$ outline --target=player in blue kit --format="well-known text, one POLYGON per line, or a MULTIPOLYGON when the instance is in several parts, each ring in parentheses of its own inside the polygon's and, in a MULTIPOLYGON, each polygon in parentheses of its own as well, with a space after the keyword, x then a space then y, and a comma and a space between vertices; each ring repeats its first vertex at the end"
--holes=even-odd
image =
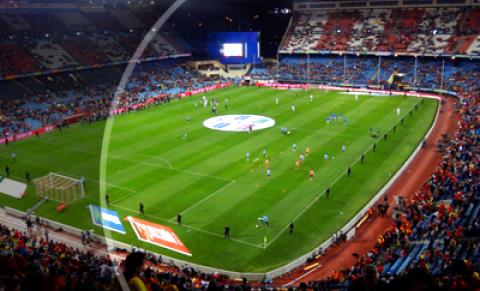
POLYGON ((266 215, 264 215, 258 218, 259 222, 259 223, 264 224, 268 226, 270 226, 269 219, 270 218, 266 215))

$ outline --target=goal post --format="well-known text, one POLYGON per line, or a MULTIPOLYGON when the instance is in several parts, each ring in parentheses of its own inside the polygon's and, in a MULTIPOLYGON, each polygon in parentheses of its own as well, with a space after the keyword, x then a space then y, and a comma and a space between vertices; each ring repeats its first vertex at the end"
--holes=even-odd
POLYGON ((48 175, 33 180, 36 190, 36 195, 51 200, 63 203, 64 204, 69 204, 85 196, 84 190, 84 186, 82 180, 58 174, 54 173, 49 173, 48 175))

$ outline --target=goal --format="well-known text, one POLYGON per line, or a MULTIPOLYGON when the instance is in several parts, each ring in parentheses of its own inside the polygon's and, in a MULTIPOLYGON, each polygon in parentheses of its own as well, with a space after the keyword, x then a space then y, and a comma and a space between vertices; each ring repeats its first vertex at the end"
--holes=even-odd
POLYGON ((36 195, 43 197, 49 200, 57 201, 66 205, 84 197, 84 189, 82 180, 69 177, 61 175, 54 173, 50 173, 46 176, 38 178, 33 181, 35 185, 36 191, 36 195))

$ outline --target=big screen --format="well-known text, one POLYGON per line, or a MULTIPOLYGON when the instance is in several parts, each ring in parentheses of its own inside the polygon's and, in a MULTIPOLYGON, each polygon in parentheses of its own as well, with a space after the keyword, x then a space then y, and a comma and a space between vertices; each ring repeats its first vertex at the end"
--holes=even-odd
POLYGON ((259 36, 259 32, 217 32, 215 33, 210 33, 208 41, 208 51, 210 57, 216 59, 225 64, 236 64, 259 63, 261 62, 260 55, 259 36))

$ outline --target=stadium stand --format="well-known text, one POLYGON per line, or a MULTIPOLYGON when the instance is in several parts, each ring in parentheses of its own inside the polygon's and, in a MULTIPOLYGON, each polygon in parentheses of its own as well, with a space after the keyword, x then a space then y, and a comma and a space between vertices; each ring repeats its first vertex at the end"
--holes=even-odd
MULTIPOLYGON (((0 63, 0 76, 29 75, 40 72, 47 72, 52 69, 74 69, 81 66, 110 65, 128 61, 137 47, 146 31, 154 22, 156 18, 150 16, 149 21, 142 19, 148 25, 144 25, 130 10, 99 11, 90 9, 87 13, 80 10, 65 10, 59 9, 59 11, 48 12, 37 12, 21 11, 14 13, 0 11, 0 37, 2 41, 0 52, 2 59, 0 63)), ((157 33, 152 42, 145 52, 142 58, 162 58, 177 54, 190 55, 189 49, 184 41, 178 40, 179 36, 172 31, 165 30, 157 33)))
POLYGON ((352 12, 338 11, 333 12, 317 11, 309 13, 303 12, 296 13, 293 17, 293 21, 281 47, 280 52, 325 51, 375 52, 380 51, 401 54, 420 54, 424 55, 443 54, 455 54, 478 55, 478 41, 479 31, 478 9, 442 8, 407 8, 390 10, 382 9, 360 10, 352 12))
POLYGON ((23 74, 25 73, 38 71, 40 68, 40 66, 33 56, 23 47, 13 43, 10 44, 6 42, 0 45, 0 74, 5 75, 23 74))
MULTIPOLYGON (((303 12, 294 14, 280 51, 288 54, 280 56, 278 66, 266 65, 255 66, 249 75, 256 79, 358 86, 379 85, 387 87, 394 70, 405 74, 404 82, 415 87, 445 89, 459 94, 458 110, 462 119, 454 136, 445 136, 438 146, 443 155, 442 161, 432 176, 410 201, 399 200, 394 210, 395 222, 377 240, 367 254, 361 255, 351 268, 333 271, 329 278, 303 283, 299 287, 320 290, 362 290, 368 279, 365 274, 379 274, 379 286, 396 290, 408 290, 421 284, 425 290, 474 290, 480 288, 480 242, 480 179, 480 119, 480 63, 466 59, 402 56, 379 57, 364 55, 287 55, 293 51, 316 51, 389 52, 393 54, 460 54, 474 57, 480 54, 480 10, 456 8, 419 8, 415 9, 376 9, 351 12, 303 12)), ((114 62, 128 61, 141 38, 128 29, 139 31, 156 19, 155 13, 119 11, 102 13, 65 12, 43 15, 0 13, 0 76, 28 74, 48 69, 69 68, 84 65, 110 64, 104 67, 52 75, 29 76, 0 81, 0 138, 54 124, 62 123, 66 117, 80 114, 84 123, 106 118, 117 83, 125 67, 114 62)), ((23 232, 0 224, 0 289, 87 290, 115 290, 114 266, 119 264, 107 257, 89 253, 87 245, 83 251, 46 238, 41 225, 34 231, 23 232)), ((182 59, 139 63, 121 96, 120 105, 126 107, 141 103, 150 98, 160 96, 159 103, 186 91, 228 80, 206 77, 186 68, 182 59)), ((160 259, 147 254, 147 269, 137 275, 150 290, 234 289, 249 290, 251 286, 246 281, 238 282, 216 275, 197 274, 192 270, 181 270, 162 264, 160 259)), ((165 56, 188 51, 172 31, 156 37, 144 56, 165 56)), ((261 283, 252 288, 272 290, 279 287, 261 283)), ((87 236, 81 240, 87 244, 87 236)))
POLYGON ((443 79, 443 89, 454 91, 464 90, 474 85, 479 75, 480 66, 478 62, 459 59, 418 58, 417 70, 415 74, 415 57, 381 57, 380 71, 378 65, 379 61, 378 57, 348 55, 350 56, 314 55, 309 56, 301 55, 293 56, 285 55, 280 58, 279 66, 255 67, 249 74, 253 79, 275 79, 286 82, 306 82, 318 84, 360 86, 377 85, 389 88, 389 79, 395 70, 405 75, 404 80, 408 84, 424 88, 440 88, 442 80, 442 68, 444 64, 443 79))

